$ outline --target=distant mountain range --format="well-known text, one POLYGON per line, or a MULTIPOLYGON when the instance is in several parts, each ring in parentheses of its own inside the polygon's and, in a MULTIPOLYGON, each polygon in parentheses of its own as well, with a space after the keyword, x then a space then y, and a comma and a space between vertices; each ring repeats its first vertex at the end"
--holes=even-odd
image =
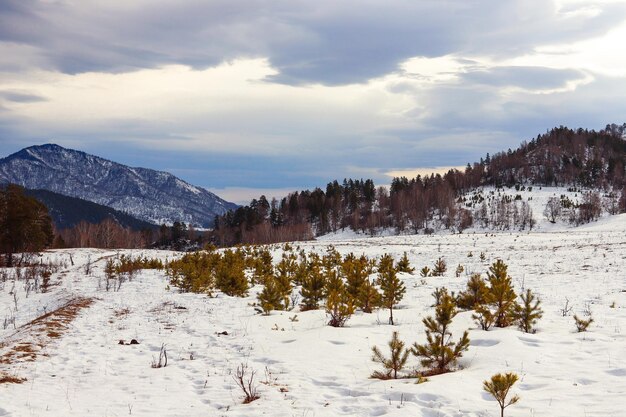
POLYGON ((113 220, 123 227, 135 230, 156 229, 158 226, 152 223, 138 219, 130 215, 112 208, 85 200, 56 193, 46 190, 35 190, 25 189, 25 193, 43 203, 48 209, 51 217, 57 229, 64 229, 73 227, 82 221, 90 223, 97 224, 107 219, 113 220))
POLYGON ((66 148, 53 144, 29 147, 0 160, 0 182, 17 184, 29 189, 41 189, 111 207, 145 221, 158 224, 180 221, 199 227, 212 227, 215 215, 223 215, 229 210, 237 208, 236 204, 231 203, 200 187, 193 186, 169 173, 143 168, 133 168, 83 152, 66 148))

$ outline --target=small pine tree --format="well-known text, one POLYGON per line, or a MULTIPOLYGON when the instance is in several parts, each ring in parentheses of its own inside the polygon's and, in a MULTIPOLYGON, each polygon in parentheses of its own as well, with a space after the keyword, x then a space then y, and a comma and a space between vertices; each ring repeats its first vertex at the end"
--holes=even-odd
POLYGON ((424 266, 420 271, 420 276, 423 277, 428 277, 432 275, 430 268, 428 266, 424 266))
POLYGON ((393 265, 393 258, 389 255, 385 253, 380 260, 378 270, 378 282, 383 293, 382 296, 382 304, 390 310, 389 324, 394 325, 393 314, 393 308, 403 297, 406 289, 402 281, 397 276, 396 271, 393 265))
POLYGON ((481 277, 480 274, 472 274, 467 283, 466 290, 460 293, 457 299, 457 305, 460 309, 467 310, 474 309, 476 306, 485 304, 488 292, 488 288, 485 282, 481 277))
POLYGON ((398 379, 398 374, 404 367, 407 361, 410 350, 404 348, 405 344, 399 339, 397 331, 394 331, 391 339, 388 344, 391 354, 389 358, 385 358, 381 351, 375 345, 372 349, 373 352, 372 361, 382 364, 385 369, 384 372, 375 371, 372 375, 373 378, 384 379, 398 379))
POLYGON ((426 328, 427 343, 423 345, 415 343, 411 351, 415 356, 422 357, 421 364, 426 367, 430 368, 431 374, 441 374, 449 371, 449 367, 455 363, 469 347, 468 331, 465 331, 457 343, 451 341, 452 335, 449 328, 453 319, 457 313, 453 297, 452 298, 445 290, 441 296, 440 303, 436 306, 435 317, 428 316, 422 320, 426 328))
POLYGON ((259 283, 263 284, 265 279, 273 275, 274 274, 273 265, 273 261, 272 256, 269 250, 263 249, 255 256, 252 262, 253 266, 252 284, 259 283))
POLYGON ((108 292, 111 288, 115 279, 116 274, 116 270, 115 261, 110 258, 106 261, 104 270, 105 274, 105 288, 108 292))
POLYGON ((291 264, 284 259, 276 266, 276 271, 277 275, 275 277, 276 286, 282 300, 282 305, 284 309, 290 308, 289 304, 293 286, 292 285, 292 279, 293 269, 291 264))
POLYGON ((540 306, 540 300, 536 298, 529 288, 526 293, 521 295, 522 305, 516 305, 515 316, 519 328, 526 333, 536 333, 534 327, 538 320, 542 318, 543 312, 540 306))
POLYGON ((578 332, 583 332, 587 331, 587 330, 590 325, 590 324, 594 322, 594 320, 591 316, 588 320, 586 320, 579 318, 576 314, 572 317, 574 318, 576 327, 578 332))
POLYGON ((504 374, 499 374, 493 375, 489 381, 483 381, 483 389, 494 397, 500 406, 501 412, 500 416, 504 417, 504 411, 507 407, 516 403, 520 400, 519 396, 515 395, 508 400, 506 399, 512 386, 517 382, 518 376, 513 373, 508 373, 504 374))
POLYGON ((328 324, 333 327, 343 327, 347 321, 354 312, 354 308, 351 297, 347 293, 344 285, 341 279, 338 275, 336 275, 327 281, 327 289, 326 314, 330 316, 328 324))
POLYGON ((412 274, 415 270, 415 268, 411 267, 410 262, 408 258, 407 252, 404 252, 402 257, 398 262, 396 266, 396 270, 399 272, 407 273, 412 274))
POLYGON ((488 306, 483 304, 479 304, 474 306, 475 312, 472 316, 473 319, 477 321, 483 330, 488 331, 494 323, 494 316, 488 306))
POLYGON ((380 293, 377 288, 373 285, 371 281, 366 280, 363 286, 359 290, 356 301, 357 305, 363 312, 367 313, 371 313, 373 309, 381 306, 382 298, 380 293))
POLYGON ((494 306, 494 325, 497 327, 507 327, 514 319, 517 306, 516 300, 517 296, 514 291, 511 279, 507 272, 508 266, 502 260, 498 260, 489 268, 488 277, 490 288, 486 302, 494 306))
POLYGON ((432 275, 435 276, 443 276, 446 271, 447 271, 447 267, 446 263, 444 259, 440 257, 437 261, 435 261, 433 270, 432 275))
POLYGON ((283 310, 283 303, 282 305, 283 298, 278 288, 276 280, 272 277, 268 277, 265 281, 263 290, 259 293, 257 297, 263 311, 265 315, 269 315, 272 310, 283 310))
POLYGON ((465 269, 463 265, 459 264, 458 265, 455 271, 455 275, 457 278, 461 276, 465 269))
POLYGON ((364 256, 357 258, 351 253, 345 257, 341 265, 341 271, 346 279, 346 291, 355 303, 361 289, 366 283, 367 277, 371 274, 372 270, 368 259, 364 256))
POLYGON ((486 260, 486 254, 485 256, 484 252, 481 252, 481 253, 479 257, 480 261, 483 262, 486 260))
POLYGON ((226 250, 223 254, 220 261, 217 266, 216 271, 216 285, 219 290, 230 296, 237 296, 242 297, 247 295, 249 284, 244 272, 245 267, 242 253, 226 250))
POLYGON ((302 284, 300 294, 302 297, 302 310, 310 310, 319 308, 319 302, 324 298, 325 282, 325 278, 321 270, 321 265, 319 257, 315 254, 311 254, 308 266, 307 274, 302 284))

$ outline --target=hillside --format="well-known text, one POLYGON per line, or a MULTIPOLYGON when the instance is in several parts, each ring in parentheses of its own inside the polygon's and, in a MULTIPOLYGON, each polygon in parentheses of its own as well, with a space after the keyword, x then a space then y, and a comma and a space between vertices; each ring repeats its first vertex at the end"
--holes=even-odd
POLYGON ((82 221, 94 224, 100 223, 106 219, 112 219, 121 226, 126 228, 130 228, 137 231, 147 229, 156 229, 157 225, 136 218, 130 215, 112 208, 85 200, 56 193, 46 190, 34 190, 26 189, 25 194, 35 198, 44 204, 48 209, 56 228, 61 229, 72 228, 82 221))
POLYGON ((212 225, 215 217, 237 207, 235 204, 227 202, 205 189, 191 185, 168 173, 142 168, 133 168, 78 151, 64 148, 57 145, 50 144, 39 146, 29 147, 0 160, 0 182, 14 183, 30 189, 44 189, 57 193, 90 201, 117 209, 148 222, 159 224, 180 221, 197 226, 208 227, 212 225))
POLYGON ((543 187, 553 188, 558 204, 559 220, 574 224, 594 221, 604 214, 615 214, 626 211, 626 126, 609 125, 605 130, 597 131, 559 127, 520 145, 518 149, 489 155, 459 171, 455 169, 441 175, 393 178, 390 189, 376 186, 372 180, 348 179, 328 183, 325 190, 320 188, 293 192, 279 202, 270 204, 263 196, 219 218, 215 238, 218 244, 229 245, 239 243, 267 243, 291 240, 304 240, 345 229, 371 234, 406 233, 432 233, 439 230, 458 232, 478 227, 488 230, 530 230, 542 217, 547 199, 540 208, 532 202, 534 197, 530 190, 536 191, 543 187))

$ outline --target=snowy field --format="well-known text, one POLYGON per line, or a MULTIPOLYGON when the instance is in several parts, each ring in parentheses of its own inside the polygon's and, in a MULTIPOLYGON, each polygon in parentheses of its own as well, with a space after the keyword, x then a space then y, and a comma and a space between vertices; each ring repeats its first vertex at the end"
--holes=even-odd
MULTIPOLYGON (((103 291, 104 261, 119 252, 94 250, 47 251, 43 256, 62 266, 53 275, 49 293, 25 292, 22 283, 9 280, 0 284, 0 321, 12 315, 16 323, 0 329, 0 357, 11 359, 0 363, 0 373, 26 379, 23 383, 0 383, 0 416, 319 416, 499 416, 499 405, 482 390, 482 381, 499 372, 516 372, 521 380, 512 389, 522 400, 506 410, 506 416, 626 416, 626 214, 577 228, 556 228, 530 233, 468 233, 452 235, 367 237, 337 235, 298 245, 305 250, 325 251, 331 243, 343 254, 350 252, 374 257, 390 252, 397 260, 405 250, 417 271, 443 256, 449 267, 443 278, 400 274, 408 290, 394 315, 396 326, 387 325, 388 311, 382 309, 371 314, 357 312, 342 329, 329 327, 323 310, 274 312, 269 316, 258 315, 252 306, 261 287, 252 288, 247 298, 182 294, 169 287, 164 271, 144 270, 117 292, 103 291), (441 285, 456 293, 464 288, 470 272, 484 273, 498 257, 507 263, 517 292, 529 287, 541 297, 544 314, 536 334, 525 334, 514 327, 481 331, 471 318, 471 312, 458 313, 452 326, 455 340, 468 328, 471 345, 454 372, 433 377, 419 385, 415 379, 378 380, 368 377, 380 366, 371 361, 371 347, 377 345, 387 354, 387 342, 396 329, 407 345, 425 340, 422 318, 434 313, 432 291, 441 285), (76 299, 94 299, 75 308, 76 314, 51 337, 37 323, 19 327, 76 299), (257 372, 260 400, 242 405, 243 395, 231 376, 242 361, 257 372), (595 320, 587 333, 576 333, 573 314, 584 317, 587 310, 595 320), (168 352, 168 366, 157 370, 150 366, 164 344, 168 352), (564 317, 561 311, 567 299, 574 310, 564 317), (454 271, 459 263, 466 268, 462 276, 456 279, 454 271), (118 341, 136 339, 138 345, 118 345, 118 341), (92 264, 91 275, 84 274, 88 258, 92 264)), ((122 251, 170 260, 179 254, 160 251, 122 251)), ((418 359, 411 355, 408 367, 419 367, 418 359)))

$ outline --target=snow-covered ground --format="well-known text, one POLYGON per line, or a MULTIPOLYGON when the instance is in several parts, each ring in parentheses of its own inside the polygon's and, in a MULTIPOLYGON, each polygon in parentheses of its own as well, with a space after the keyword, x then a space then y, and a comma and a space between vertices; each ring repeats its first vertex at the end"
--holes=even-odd
MULTIPOLYGON (((18 327, 78 296, 95 298, 95 302, 81 310, 60 337, 47 340, 34 361, 15 359, 9 364, 0 363, 0 372, 26 378, 22 384, 0 384, 0 416, 322 416, 498 416, 498 404, 482 391, 482 382, 497 372, 516 372, 521 378, 512 391, 522 396, 520 402, 505 410, 507 416, 626 416, 626 216, 621 214, 581 227, 529 233, 467 233, 451 235, 369 237, 337 235, 314 242, 299 243, 300 248, 323 252, 331 242, 342 254, 352 252, 372 257, 390 253, 398 259, 405 250, 417 270, 443 256, 449 266, 444 278, 401 274, 408 291, 394 315, 398 325, 387 326, 388 311, 381 310, 372 314, 356 313, 343 329, 328 327, 324 311, 290 311, 261 316, 251 306, 260 287, 253 288, 247 298, 182 294, 170 287, 163 271, 143 271, 116 292, 105 292, 102 287, 104 262, 116 251, 83 250, 49 251, 43 256, 64 265, 51 278, 55 284, 47 294, 31 292, 27 298, 21 283, 5 282, 0 293, 0 325, 5 314, 14 314, 18 330, 0 328, 0 357, 17 343, 29 342, 28 328, 18 327), (515 328, 479 330, 468 312, 459 313, 452 324, 455 339, 467 328, 472 344, 460 362, 460 369, 417 385, 415 379, 379 381, 368 377, 379 366, 371 361, 371 347, 377 345, 387 354, 386 344, 395 330, 408 345, 425 340, 422 318, 433 313, 431 292, 442 285, 455 292, 463 290, 469 273, 483 272, 499 257, 507 263, 517 291, 529 287, 541 297, 544 313, 536 334, 524 334, 515 328), (257 371, 260 399, 244 405, 242 393, 231 376, 241 362, 257 371), (572 314, 583 316, 590 309, 595 321, 587 333, 576 333, 572 314), (168 367, 153 370, 150 365, 164 343, 168 353, 168 367), (573 311, 564 318, 560 311, 568 299, 573 311), (93 262, 93 273, 85 276, 84 265, 88 258, 93 262), (454 271, 458 263, 466 267, 462 277, 456 279, 454 271), (118 345, 135 338, 139 345, 118 345), (14 309, 13 287, 17 295, 17 313, 14 309), (487 257, 482 263, 478 257, 482 251, 487 257)), ((153 251, 123 251, 171 260, 177 253, 153 251)), ((409 367, 418 367, 418 360, 411 356, 409 367)))

